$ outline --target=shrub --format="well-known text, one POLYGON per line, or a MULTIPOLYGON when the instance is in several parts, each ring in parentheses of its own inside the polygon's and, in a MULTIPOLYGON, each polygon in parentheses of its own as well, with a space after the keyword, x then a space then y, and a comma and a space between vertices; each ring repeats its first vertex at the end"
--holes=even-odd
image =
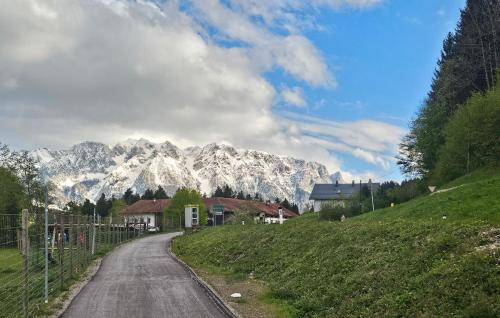
POLYGON ((346 218, 352 216, 353 214, 351 209, 351 205, 348 205, 347 207, 332 203, 326 203, 328 204, 323 204, 319 213, 319 218, 323 220, 333 220, 340 221, 343 214, 346 218))

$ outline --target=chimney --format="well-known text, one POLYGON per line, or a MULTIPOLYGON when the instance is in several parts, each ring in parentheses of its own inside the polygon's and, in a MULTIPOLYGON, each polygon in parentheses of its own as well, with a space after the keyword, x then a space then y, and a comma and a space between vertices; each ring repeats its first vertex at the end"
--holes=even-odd
POLYGON ((153 202, 156 203, 156 198, 153 198, 153 202))
POLYGON ((356 186, 355 185, 355 181, 353 179, 352 181, 352 187, 356 186))
POLYGON ((336 187, 338 187, 338 180, 336 180, 336 184, 335 182, 336 187))

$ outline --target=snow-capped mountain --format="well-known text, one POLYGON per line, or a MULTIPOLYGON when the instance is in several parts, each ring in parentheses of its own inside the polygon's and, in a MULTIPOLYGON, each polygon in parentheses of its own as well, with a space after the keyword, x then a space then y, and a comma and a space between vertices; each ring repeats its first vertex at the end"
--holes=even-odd
POLYGON ((35 150, 31 153, 39 161, 42 174, 56 185, 58 204, 63 204, 70 200, 81 201, 87 198, 94 201, 103 193, 108 197, 112 195, 121 196, 127 188, 132 188, 135 192, 142 193, 148 188, 156 189, 159 184, 172 196, 179 187, 193 188, 209 195, 219 186, 228 185, 236 191, 242 191, 253 195, 257 192, 265 198, 287 198, 303 207, 315 183, 329 183, 343 180, 339 172, 330 175, 325 166, 318 163, 265 153, 260 151, 235 149, 231 146, 213 143, 202 147, 191 147, 183 150, 169 142, 153 143, 144 139, 128 140, 110 147, 104 144, 95 142, 86 142, 75 145, 70 150, 51 151, 44 148, 35 150))

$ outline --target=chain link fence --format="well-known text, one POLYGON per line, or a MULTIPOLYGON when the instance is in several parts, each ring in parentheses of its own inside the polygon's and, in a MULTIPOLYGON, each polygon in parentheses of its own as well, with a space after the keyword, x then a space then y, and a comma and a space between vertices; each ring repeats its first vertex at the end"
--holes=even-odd
POLYGON ((49 212, 46 219, 45 214, 35 214, 23 209, 22 214, 16 215, 0 214, 0 317, 27 317, 42 316, 47 313, 47 307, 43 304, 56 298, 73 283, 78 280, 80 276, 95 257, 103 255, 117 245, 128 240, 141 236, 145 233, 145 223, 126 223, 122 217, 104 218, 81 215, 72 215, 62 212, 49 212), (47 232, 45 225, 47 221, 47 232))

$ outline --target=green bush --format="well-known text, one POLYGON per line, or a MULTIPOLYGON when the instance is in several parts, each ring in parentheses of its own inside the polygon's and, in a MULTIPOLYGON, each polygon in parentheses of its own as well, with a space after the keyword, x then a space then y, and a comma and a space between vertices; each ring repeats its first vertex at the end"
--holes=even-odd
POLYGON ((179 222, 176 220, 180 220, 182 227, 184 224, 184 217, 185 205, 199 205, 199 219, 200 225, 206 225, 208 216, 201 196, 199 192, 193 189, 181 188, 176 193, 173 197, 170 205, 166 209, 164 215, 164 220, 173 220, 174 224, 171 224, 171 227, 175 227, 179 226, 179 222))
POLYGON ((349 212, 350 212, 348 208, 340 206, 335 206, 330 204, 326 204, 324 205, 323 205, 320 212, 319 213, 319 218, 323 220, 333 220, 340 221, 342 216, 343 214, 346 218, 350 216, 349 212))

